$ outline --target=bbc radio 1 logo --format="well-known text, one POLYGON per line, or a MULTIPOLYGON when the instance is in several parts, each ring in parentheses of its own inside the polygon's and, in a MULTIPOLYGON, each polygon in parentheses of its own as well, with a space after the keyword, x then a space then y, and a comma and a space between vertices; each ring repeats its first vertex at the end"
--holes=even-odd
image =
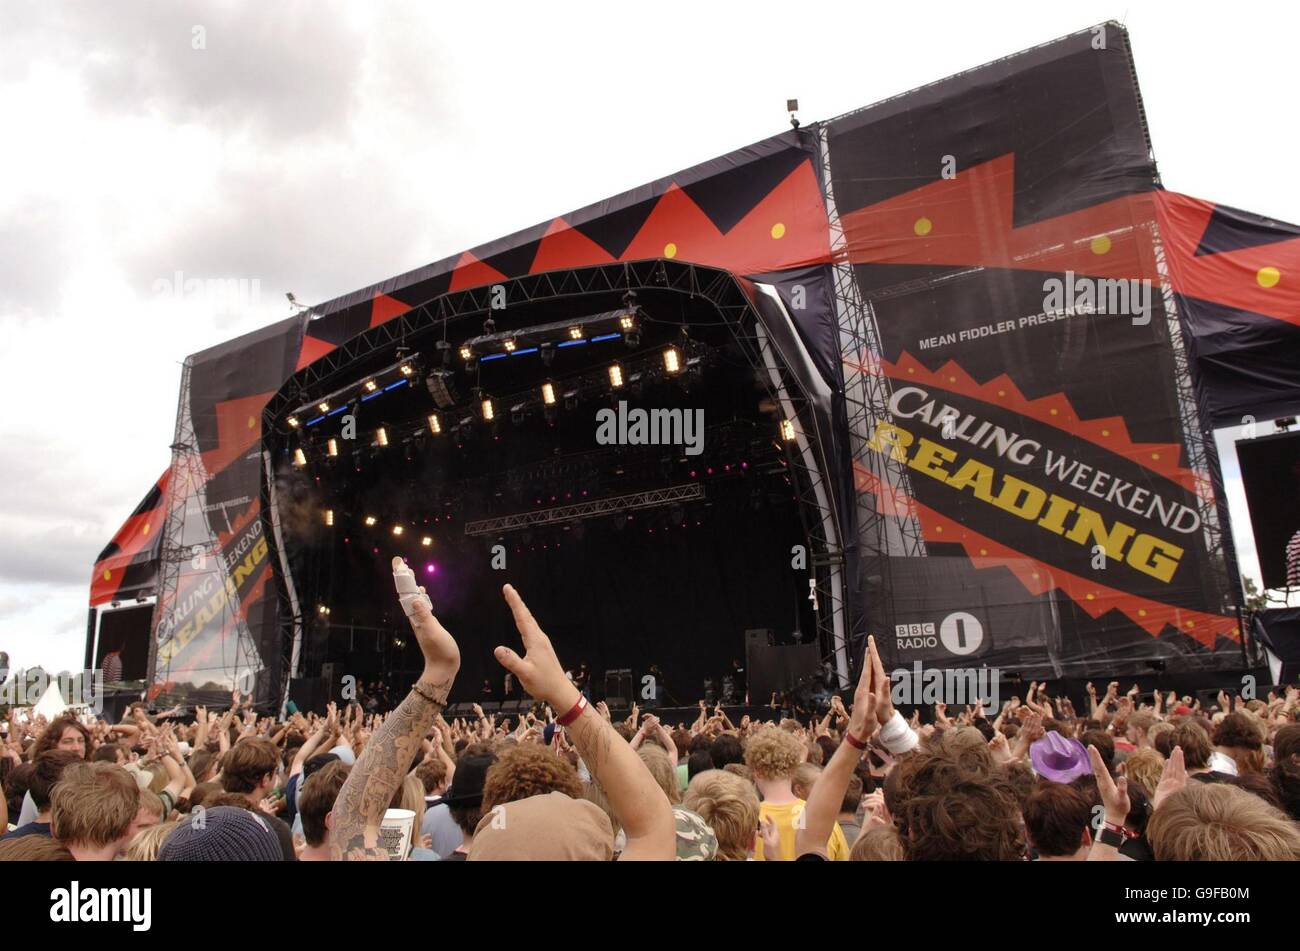
POLYGON ((926 622, 896 625, 896 649, 902 650, 935 649, 941 647, 955 656, 964 656, 976 653, 984 643, 985 637, 982 623, 970 612, 959 611, 950 614, 937 624, 933 622, 926 622))

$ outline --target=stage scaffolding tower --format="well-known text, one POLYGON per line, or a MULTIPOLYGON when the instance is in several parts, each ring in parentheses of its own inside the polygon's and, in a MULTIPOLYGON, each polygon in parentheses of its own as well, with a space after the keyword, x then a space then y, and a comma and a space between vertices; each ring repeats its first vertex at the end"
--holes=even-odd
POLYGON ((856 493, 856 515, 860 593, 866 604, 860 610, 856 605, 847 613, 854 621, 849 642, 852 658, 860 657, 867 634, 888 635, 882 624, 891 615, 886 603, 891 596, 890 557, 923 557, 926 553, 921 527, 915 512, 906 465, 869 449, 867 443, 879 423, 890 421, 891 385, 881 366, 882 350, 874 309, 862 296, 853 268, 835 199, 827 125, 815 129, 831 242, 831 291, 835 304, 839 333, 844 402, 856 493))

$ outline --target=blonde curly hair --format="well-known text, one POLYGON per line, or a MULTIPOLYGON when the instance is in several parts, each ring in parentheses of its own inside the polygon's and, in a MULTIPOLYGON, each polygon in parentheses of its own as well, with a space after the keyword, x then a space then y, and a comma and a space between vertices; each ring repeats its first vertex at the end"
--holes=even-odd
POLYGON ((792 777, 799 765, 804 762, 807 752, 803 743, 791 733, 779 728, 766 728, 751 736, 745 748, 745 763, 753 771, 756 778, 769 780, 792 777))

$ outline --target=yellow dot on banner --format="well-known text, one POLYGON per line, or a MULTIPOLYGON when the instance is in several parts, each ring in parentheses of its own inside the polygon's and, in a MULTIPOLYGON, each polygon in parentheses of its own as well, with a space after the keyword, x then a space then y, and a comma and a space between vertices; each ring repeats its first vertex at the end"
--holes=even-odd
POLYGON ((663 254, 667 258, 674 258, 677 253, 677 247, 675 243, 670 242, 665 245, 663 254))
POLYGON ((1194 628, 1195 624, 1191 621, 1187 621, 1185 626, 1189 629, 1190 629, 1194 628))
POLYGON ((102 575, 103 580, 107 581, 111 580, 112 575, 110 569, 105 569, 102 575))
POLYGON ((256 422, 254 416, 248 416, 247 427, 250 429, 254 428, 256 422))
POLYGON ((915 372, 915 368, 909 367, 907 372, 910 374, 914 374, 915 372))
POLYGON ((986 549, 981 548, 980 551, 980 555, 983 556, 987 556, 988 553, 986 549))
POLYGON ((1152 453, 1151 456, 1152 460, 1159 461, 1161 457, 1159 453, 1152 453))
POLYGON ((779 239, 784 236, 786 229, 784 223, 778 222, 771 227, 771 237, 774 239, 779 239))
POLYGON ((949 376, 948 378, 948 382, 953 383, 957 382, 955 376, 949 376))
POLYGON ((914 224, 914 233, 919 236, 924 236, 929 234, 933 227, 932 221, 926 217, 920 217, 914 224))
POLYGON ((938 533, 942 533, 943 531, 943 527, 941 526, 936 526, 935 530, 937 534, 938 533))
POLYGON ((1092 239, 1090 245, 1092 253, 1099 256, 1108 253, 1111 249, 1112 243, 1110 237, 1106 235, 1100 235, 1092 239))
POLYGON ((151 529, 151 523, 146 522, 143 527, 141 533, 143 535, 148 535, 151 529))
POLYGON ((1000 397, 1004 397, 1005 395, 1005 391, 1003 390, 999 390, 998 392, 998 396, 1000 397))
POLYGON ((1139 609, 1138 613, 1139 617, 1144 617, 1147 615, 1147 611, 1144 609, 1139 609))
POLYGON ((1033 574, 1032 572, 1032 577, 1034 580, 1038 580, 1040 576, 1038 572, 1034 572, 1033 574))
POLYGON ((1279 283, 1281 275, 1278 268, 1270 266, 1262 267, 1257 273, 1256 279, 1260 286, 1270 288, 1279 283))
POLYGON ((1092 593, 1088 593, 1085 598, 1089 601, 1091 601, 1095 600, 1096 595, 1092 593))
POLYGON ((1104 437, 1109 437, 1111 432, 1107 429, 1103 429, 1100 434, 1104 437))
POLYGON ((1049 410, 1050 414, 1050 415, 1054 416, 1058 415, 1058 411, 1054 408, 1053 408, 1049 410))

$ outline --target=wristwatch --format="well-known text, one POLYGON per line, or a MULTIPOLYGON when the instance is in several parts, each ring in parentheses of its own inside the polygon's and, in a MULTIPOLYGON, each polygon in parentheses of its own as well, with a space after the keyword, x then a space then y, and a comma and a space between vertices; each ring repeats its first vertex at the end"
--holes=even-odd
POLYGON ((1098 842, 1104 845, 1110 846, 1118 849, 1126 840, 1125 835, 1108 824, 1101 828, 1096 837, 1098 842))

